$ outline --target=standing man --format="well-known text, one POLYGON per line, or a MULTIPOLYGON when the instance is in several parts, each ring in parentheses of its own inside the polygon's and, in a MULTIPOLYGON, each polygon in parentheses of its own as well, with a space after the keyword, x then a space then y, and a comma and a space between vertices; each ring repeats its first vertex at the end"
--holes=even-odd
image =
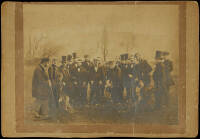
POLYGON ((99 61, 98 59, 94 59, 94 65, 91 69, 90 83, 91 85, 91 95, 90 99, 92 104, 99 104, 101 101, 104 95, 104 81, 105 83, 104 78, 105 80, 103 70, 101 66, 100 68, 99 61))
POLYGON ((90 76, 92 65, 92 64, 89 59, 89 55, 84 55, 85 61, 83 61, 82 66, 84 71, 83 74, 84 74, 83 81, 83 94, 86 96, 83 96, 87 98, 85 98, 84 99, 85 105, 87 103, 87 99, 88 96, 87 95, 89 86, 90 78, 91 74, 90 76))
POLYGON ((168 106, 169 100, 169 95, 170 87, 175 84, 172 77, 171 73, 173 70, 173 65, 172 61, 167 58, 169 55, 169 53, 167 52, 163 52, 164 64, 165 68, 166 82, 166 94, 165 99, 166 97, 165 105, 168 106))
POLYGON ((155 91, 156 101, 156 107, 159 108, 162 106, 168 106, 169 96, 169 92, 170 86, 174 85, 174 82, 171 75, 171 71, 173 70, 172 60, 171 62, 167 57, 169 54, 168 52, 164 52, 158 51, 156 53, 156 59, 157 61, 155 70, 153 74, 153 78, 155 83, 155 87, 156 93, 155 91))
POLYGON ((130 67, 128 59, 128 54, 123 54, 125 55, 121 55, 121 58, 123 62, 121 66, 122 78, 123 90, 126 90, 127 94, 126 99, 127 102, 131 96, 131 78, 132 76, 130 72, 130 67))
POLYGON ((62 96, 64 108, 65 109, 67 110, 67 107, 68 103, 67 105, 68 98, 70 102, 69 103, 71 102, 71 98, 68 96, 71 96, 71 81, 70 72, 68 68, 67 67, 67 58, 66 56, 62 56, 62 60, 61 63, 62 63, 60 67, 59 68, 60 74, 61 72, 63 77, 62 80, 62 86, 63 84, 62 89, 63 87, 62 92, 62 96))
POLYGON ((51 79, 50 81, 48 73, 49 63, 49 58, 42 58, 39 65, 38 65, 34 71, 33 77, 32 80, 32 97, 33 97, 37 100, 35 101, 36 107, 36 115, 37 117, 48 118, 49 116, 49 96, 50 96, 52 92, 53 94, 52 90, 51 79))
POLYGON ((50 100, 52 101, 49 101, 50 103, 51 108, 52 112, 50 113, 55 114, 58 109, 59 105, 59 98, 60 88, 58 87, 61 87, 57 84, 59 84, 58 81, 58 74, 59 70, 58 72, 57 62, 55 58, 53 60, 52 58, 52 63, 48 70, 49 78, 50 79, 52 84, 52 88, 53 94, 52 93, 50 100))
POLYGON ((161 105, 163 95, 163 91, 165 91, 165 81, 164 77, 165 79, 165 74, 163 60, 163 56, 161 51, 156 51, 156 57, 155 55, 156 64, 155 69, 153 73, 154 86, 155 90, 155 109, 160 109, 162 105, 162 103, 161 105))
POLYGON ((79 106, 84 106, 87 102, 87 92, 86 75, 85 77, 86 70, 83 68, 82 63, 82 59, 79 58, 77 61, 77 67, 74 67, 73 72, 74 82, 77 82, 77 86, 76 84, 74 88, 75 89, 74 93, 76 94, 76 104, 79 106))
POLYGON ((122 91, 121 80, 121 71, 120 69, 117 65, 116 66, 114 61, 111 61, 110 64, 110 68, 108 72, 108 78, 107 78, 108 80, 111 84, 111 95, 113 103, 120 103, 122 99, 122 93, 123 89, 122 91))
POLYGON ((135 72, 134 70, 136 80, 137 82, 137 89, 138 87, 140 91, 139 92, 141 98, 140 103, 141 108, 142 106, 141 110, 144 110, 144 107, 148 106, 146 105, 148 101, 149 97, 149 89, 151 86, 150 87, 151 79, 150 72, 152 71, 152 67, 150 66, 146 60, 142 59, 139 53, 136 53, 134 57, 136 61, 135 68, 135 72))
POLYGON ((135 70, 136 65, 135 61, 133 57, 131 57, 130 60, 129 70, 130 70, 129 74, 130 82, 131 86, 130 84, 130 97, 132 98, 133 102, 136 102, 138 97, 137 98, 136 89, 137 84, 136 77, 136 72, 135 74, 136 68, 135 70))
POLYGON ((73 89, 73 97, 74 101, 73 105, 77 107, 78 107, 86 103, 86 101, 85 103, 87 97, 86 90, 87 90, 86 87, 86 83, 84 79, 85 72, 82 66, 82 60, 79 58, 77 58, 75 63, 74 64, 72 68, 72 73, 73 89))
POLYGON ((78 63, 78 61, 75 56, 75 53, 73 56, 73 61, 71 74, 72 80, 72 96, 71 94, 72 98, 72 105, 76 107, 76 106, 80 105, 78 104, 79 102, 80 96, 79 85, 78 72, 77 74, 79 66, 78 63))

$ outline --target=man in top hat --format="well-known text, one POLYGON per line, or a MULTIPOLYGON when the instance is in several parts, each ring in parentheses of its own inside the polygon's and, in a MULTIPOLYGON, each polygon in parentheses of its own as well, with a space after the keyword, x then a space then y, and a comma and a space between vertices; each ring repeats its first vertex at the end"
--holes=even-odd
POLYGON ((70 55, 67 55, 67 59, 69 65, 70 64, 72 63, 72 55, 68 54, 70 55))
POLYGON ((161 103, 163 101, 161 100, 163 95, 162 96, 162 92, 163 90, 165 85, 164 84, 163 77, 165 76, 164 73, 163 54, 161 51, 156 51, 155 57, 156 63, 155 69, 153 73, 154 86, 155 90, 155 107, 156 109, 160 109, 162 105, 161 103))
POLYGON ((172 70, 172 62, 168 60, 165 58, 168 54, 161 51, 156 51, 156 55, 155 57, 156 61, 156 65, 155 70, 153 74, 154 83, 155 91, 155 97, 156 103, 155 107, 156 109, 160 109, 162 106, 167 104, 168 100, 168 98, 169 86, 173 84, 172 77, 171 79, 170 73, 172 70))
POLYGON ((132 74, 130 72, 130 68, 128 59, 128 55, 127 53, 122 55, 121 54, 121 59, 123 62, 121 65, 122 78, 123 90, 126 90, 127 94, 126 100, 128 100, 130 98, 131 90, 131 77, 128 75, 132 74))
POLYGON ((174 82, 172 78, 171 73, 173 69, 173 65, 171 60, 167 59, 167 56, 170 54, 167 52, 162 52, 161 56, 160 57, 156 56, 157 60, 156 68, 154 74, 155 87, 156 87, 158 91, 157 92, 160 93, 159 90, 161 91, 162 89, 161 99, 162 101, 162 106, 167 106, 168 104, 169 96, 169 92, 170 86, 174 85, 174 82), (159 61, 158 60, 159 58, 163 60, 159 61), (157 72, 162 71, 159 73, 157 72))
POLYGON ((72 54, 73 62, 75 61, 77 57, 77 53, 73 52, 72 54))
POLYGON ((130 85, 131 84, 129 89, 130 89, 127 93, 127 97, 130 98, 131 102, 133 99, 133 102, 136 102, 137 100, 136 88, 137 84, 137 79, 136 74, 137 76, 136 70, 136 66, 137 68, 135 59, 132 55, 129 59, 129 72, 128 76, 130 81, 130 85))
POLYGON ((163 56, 164 62, 163 61, 165 68, 166 83, 165 86, 166 84, 165 90, 166 88, 166 93, 164 98, 166 98, 164 101, 164 105, 167 106, 168 106, 169 96, 170 87, 175 84, 173 80, 173 78, 171 74, 171 73, 173 70, 173 63, 172 61, 168 59, 169 53, 170 52, 163 52, 163 56))
POLYGON ((36 107, 36 115, 37 117, 41 117, 45 118, 49 117, 50 112, 49 105, 49 95, 53 93, 52 90, 51 79, 50 81, 48 73, 49 63, 49 58, 42 58, 39 65, 38 65, 34 71, 33 77, 32 80, 32 96, 36 99, 35 103, 36 107))

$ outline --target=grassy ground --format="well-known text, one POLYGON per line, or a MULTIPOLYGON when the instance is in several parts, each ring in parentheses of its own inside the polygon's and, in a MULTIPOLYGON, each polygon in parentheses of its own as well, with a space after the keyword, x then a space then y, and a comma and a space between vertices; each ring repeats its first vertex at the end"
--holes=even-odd
POLYGON ((67 123, 74 124, 79 123, 77 124, 84 123, 130 123, 146 123, 152 124, 150 123, 169 124, 176 124, 178 121, 178 96, 175 86, 171 88, 170 92, 169 105, 168 107, 163 107, 162 109, 155 111, 148 109, 148 108, 143 110, 145 111, 139 111, 144 108, 141 108, 137 107, 130 104, 125 103, 117 104, 113 104, 107 99, 102 105, 98 106, 90 105, 92 106, 87 106, 75 109, 73 113, 62 114, 59 118, 59 120, 42 120, 34 117, 33 113, 32 112, 32 105, 34 101, 34 100, 31 95, 31 91, 32 75, 34 68, 34 66, 27 66, 29 67, 25 67, 25 74, 24 78, 25 82, 24 86, 25 92, 24 100, 25 108, 25 123, 37 124, 48 123, 53 123, 55 122, 59 124, 67 123))

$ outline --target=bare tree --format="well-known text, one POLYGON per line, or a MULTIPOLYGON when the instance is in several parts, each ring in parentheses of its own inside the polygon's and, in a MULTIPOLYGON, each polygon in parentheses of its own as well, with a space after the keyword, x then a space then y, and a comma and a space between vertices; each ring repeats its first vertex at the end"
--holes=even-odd
POLYGON ((107 34, 105 26, 104 27, 104 28, 102 36, 102 43, 100 49, 101 47, 101 52, 102 52, 104 63, 106 60, 107 55, 108 56, 107 42, 107 34))
POLYGON ((29 49, 27 53, 27 56, 31 56, 32 57, 41 55, 39 54, 40 52, 40 47, 39 47, 42 40, 46 38, 46 35, 42 34, 39 38, 34 37, 36 38, 32 39, 33 38, 30 34, 29 37, 29 49))

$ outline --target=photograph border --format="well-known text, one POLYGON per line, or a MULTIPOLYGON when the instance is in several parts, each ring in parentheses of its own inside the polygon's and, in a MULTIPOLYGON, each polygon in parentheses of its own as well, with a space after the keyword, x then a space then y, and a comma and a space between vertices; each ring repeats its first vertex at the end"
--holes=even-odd
MULTIPOLYGON (((171 125, 149 124, 98 124, 76 125, 56 125, 56 128, 62 133, 105 133, 107 132, 133 135, 135 133, 151 134, 172 133, 178 133, 182 134, 185 133, 186 121, 186 3, 184 2, 51 2, 53 3, 47 2, 31 2, 30 4, 66 4, 70 5, 74 4, 89 5, 87 4, 96 5, 100 4, 111 5, 125 5, 129 4, 146 5, 179 5, 179 75, 178 90, 179 94, 178 105, 178 110, 179 108, 178 114, 179 118, 178 125, 171 125)), ((16 3, 15 12, 15 95, 16 125, 16 131, 25 133, 25 132, 29 133, 36 132, 50 133, 55 131, 55 125, 29 125, 24 123, 24 83, 23 85, 24 79, 24 53, 23 38, 24 40, 23 33, 23 4, 26 4, 26 2, 22 3, 16 3)))

